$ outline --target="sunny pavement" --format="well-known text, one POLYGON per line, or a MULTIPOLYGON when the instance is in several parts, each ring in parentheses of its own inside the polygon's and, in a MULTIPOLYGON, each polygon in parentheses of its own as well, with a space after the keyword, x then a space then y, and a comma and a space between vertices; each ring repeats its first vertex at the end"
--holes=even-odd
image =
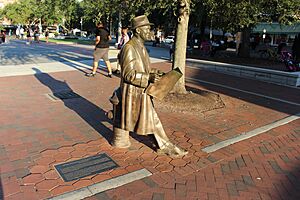
MULTIPOLYGON (((132 146, 128 149, 115 149, 110 144, 112 133, 112 122, 105 117, 105 112, 112 109, 108 99, 119 83, 119 78, 115 76, 111 79, 105 76, 106 72, 101 70, 94 79, 85 77, 82 71, 71 71, 20 76, 0 77, 0 123, 0 159, 2 192, 5 200, 22 199, 27 200, 44 199, 52 197, 144 168, 153 173, 151 176, 88 198, 89 200, 104 199, 149 199, 153 200, 182 199, 300 199, 300 189, 300 156, 300 123, 299 119, 247 140, 208 154, 200 150, 204 147, 255 129, 286 117, 300 112, 299 106, 290 105, 234 91, 222 91, 216 87, 205 84, 187 82, 187 86, 219 93, 226 107, 202 113, 187 114, 162 111, 158 112, 165 129, 173 142, 188 150, 189 154, 181 158, 173 159, 167 156, 156 154, 148 145, 149 141, 147 137, 132 135, 132 146), (119 164, 119 168, 69 182, 64 182, 55 170, 53 165, 82 158, 104 152, 119 164), (78 94, 80 98, 68 99, 63 101, 50 98, 49 93, 71 90, 78 94)), ((258 83, 259 87, 265 87, 271 90, 285 92, 286 98, 299 103, 299 91, 278 86, 258 83)), ((187 69, 187 76, 200 77, 212 77, 216 81, 226 81, 230 76, 200 71, 192 72, 196 69, 187 69)), ((166 62, 152 65, 166 71, 170 69, 170 63, 166 62)), ((249 86, 251 81, 243 79, 242 85, 249 86)))

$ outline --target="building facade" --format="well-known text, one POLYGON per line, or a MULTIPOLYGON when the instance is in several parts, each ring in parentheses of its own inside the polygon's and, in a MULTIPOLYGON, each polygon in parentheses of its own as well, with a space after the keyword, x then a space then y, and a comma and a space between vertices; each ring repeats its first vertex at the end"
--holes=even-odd
POLYGON ((277 45, 281 43, 282 42, 292 45, 296 35, 300 34, 300 23, 296 23, 291 25, 282 25, 278 23, 259 23, 252 31, 252 33, 260 35, 263 39, 264 40, 268 39, 268 42, 272 45, 277 45))

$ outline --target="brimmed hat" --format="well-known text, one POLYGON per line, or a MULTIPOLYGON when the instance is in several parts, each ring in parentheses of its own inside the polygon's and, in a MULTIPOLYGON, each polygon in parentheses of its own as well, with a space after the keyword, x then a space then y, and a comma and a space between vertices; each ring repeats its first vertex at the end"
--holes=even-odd
POLYGON ((135 29, 142 26, 153 25, 153 23, 150 23, 147 17, 148 16, 142 15, 141 16, 135 17, 132 21, 132 29, 135 29))

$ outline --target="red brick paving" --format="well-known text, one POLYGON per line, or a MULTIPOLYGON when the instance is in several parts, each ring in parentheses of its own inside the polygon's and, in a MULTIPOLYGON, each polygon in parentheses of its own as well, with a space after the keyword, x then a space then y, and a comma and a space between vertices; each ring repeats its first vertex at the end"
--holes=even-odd
MULTIPOLYGON (((286 125, 278 127, 258 136, 209 154, 202 152, 201 148, 214 143, 254 129, 300 111, 300 109, 286 105, 272 106, 269 100, 260 99, 226 90, 220 91, 212 86, 188 84, 189 87, 213 91, 220 94, 225 104, 224 108, 206 112, 201 116, 167 112, 158 112, 166 131, 173 142, 189 150, 189 155, 175 159, 162 155, 156 154, 147 144, 152 143, 147 138, 133 136, 142 142, 131 139, 133 145, 128 149, 115 149, 109 143, 112 137, 111 122, 105 117, 105 112, 111 108, 108 98, 119 82, 118 78, 109 79, 100 75, 93 78, 85 78, 81 72, 71 71, 33 76, 21 76, 0 78, 0 93, 1 97, 0 114, 1 129, 0 158, 1 180, 4 199, 44 199, 71 191, 143 168, 147 169, 154 174, 150 177, 130 183, 126 185, 94 196, 86 199, 149 199, 154 200, 165 199, 295 199, 300 198, 300 184, 299 180, 300 152, 300 119, 286 125), (53 165, 97 154, 103 152, 107 153, 121 166, 119 168, 70 182, 64 182, 54 169, 53 165), (46 94, 70 88, 82 98, 61 101, 52 101, 46 94)), ((215 74, 188 68, 186 75, 196 77, 207 78, 208 74, 215 75, 217 81, 227 80, 228 76, 218 79, 215 74)), ((291 93, 290 89, 283 88, 289 98, 296 102, 300 97, 299 92, 291 93)), ((165 70, 169 68, 170 64, 154 64, 165 70)), ((241 87, 249 85, 248 80, 243 80, 241 87)), ((268 85, 276 90, 278 86, 268 85)))

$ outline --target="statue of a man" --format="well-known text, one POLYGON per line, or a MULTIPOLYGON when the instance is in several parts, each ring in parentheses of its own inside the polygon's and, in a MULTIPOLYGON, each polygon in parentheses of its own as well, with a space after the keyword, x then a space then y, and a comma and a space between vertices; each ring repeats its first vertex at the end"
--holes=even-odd
POLYGON ((140 135, 146 135, 153 134, 159 147, 157 151, 172 156, 182 156, 188 153, 187 151, 171 143, 164 130, 153 105, 152 97, 147 94, 146 90, 150 83, 154 83, 160 80, 160 79, 163 74, 159 70, 150 68, 150 61, 148 53, 144 45, 144 41, 154 40, 154 35, 149 28, 151 24, 146 16, 142 15, 134 18, 132 21, 132 25, 133 35, 132 39, 123 46, 119 55, 119 61, 121 68, 121 77, 120 86, 114 93, 110 100, 114 106, 114 126, 113 130, 114 134, 112 145, 121 148, 126 148, 130 146, 129 133, 131 131, 135 132, 140 135))

